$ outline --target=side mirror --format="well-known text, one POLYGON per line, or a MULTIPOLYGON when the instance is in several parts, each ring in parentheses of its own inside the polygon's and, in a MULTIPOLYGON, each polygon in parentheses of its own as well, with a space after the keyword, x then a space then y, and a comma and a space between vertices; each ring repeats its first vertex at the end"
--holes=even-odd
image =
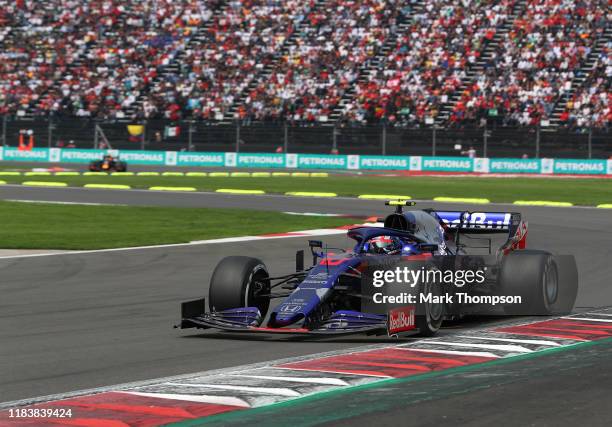
POLYGON ((296 272, 299 272, 304 271, 304 251, 302 250, 300 250, 296 252, 296 272))
POLYGON ((323 245, 322 241, 316 240, 309 240, 309 246, 311 249, 316 248, 322 248, 323 246, 323 245))
POLYGON ((317 261, 317 258, 322 255, 321 254, 316 252, 315 248, 322 248, 323 246, 323 242, 318 240, 309 240, 309 247, 310 247, 313 258, 313 260, 312 264, 315 265, 317 261))

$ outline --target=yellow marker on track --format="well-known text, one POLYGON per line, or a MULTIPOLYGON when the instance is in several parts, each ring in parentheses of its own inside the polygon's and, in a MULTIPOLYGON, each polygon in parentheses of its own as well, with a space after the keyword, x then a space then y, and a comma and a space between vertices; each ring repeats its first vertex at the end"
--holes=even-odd
POLYGON ((175 191, 188 192, 197 191, 197 189, 193 187, 173 187, 157 186, 153 186, 155 187, 150 187, 149 190, 158 191, 175 191))
POLYGON ((57 176, 80 176, 80 173, 78 172, 65 171, 63 172, 59 171, 61 172, 55 172, 54 175, 57 176))
POLYGON ((288 192, 284 195, 303 197, 337 197, 337 193, 319 192, 288 192))
POLYGON ((5 185, 8 183, 5 181, 0 180, 0 185, 5 185))
POLYGON ((236 194, 265 194, 265 191, 261 190, 257 190, 237 189, 218 189, 215 191, 219 193, 236 194))
POLYGON ((109 175, 105 172, 85 172, 84 171, 83 176, 107 176, 109 175))
POLYGON ((187 177, 206 177, 209 175, 205 172, 188 172, 184 175, 187 177))
POLYGON ((289 177, 291 174, 288 172, 273 172, 272 175, 274 177, 289 177))
POLYGON ((112 184, 87 184, 83 186, 84 188, 103 189, 130 189, 132 188, 128 185, 112 184))
POLYGON ((612 209, 612 204, 601 204, 597 206, 597 208, 612 209))
POLYGON ((295 177, 310 177, 310 174, 305 172, 294 172, 290 174, 292 175, 290 176, 295 177))
POLYGON ((248 172, 233 172, 229 175, 232 177, 249 177, 252 175, 248 172))
POLYGON ((139 172, 135 175, 140 176, 158 176, 161 174, 158 172, 139 172))
POLYGON ((134 172, 112 172, 111 175, 114 176, 133 176, 135 175, 134 172))
POLYGON ((26 181, 21 183, 23 184, 22 185, 29 186, 33 186, 52 187, 67 187, 68 185, 67 183, 61 182, 55 182, 35 181, 26 181))
POLYGON ((569 202, 542 201, 530 201, 519 200, 512 203, 516 205, 531 206, 536 206, 557 207, 569 207, 573 206, 573 204, 569 202))
POLYGON ((433 201, 442 202, 461 203, 482 204, 486 204, 490 203, 490 199, 480 198, 471 198, 451 197, 434 197, 433 201))
POLYGON ((25 171, 24 176, 49 176, 52 174, 49 172, 26 172, 25 171))
POLYGON ((164 172, 163 171, 162 176, 169 177, 173 177, 184 176, 184 173, 182 172, 164 172))
POLYGON ((359 195, 358 198, 360 199, 381 200, 409 200, 413 198, 411 196, 399 195, 375 195, 367 194, 365 195, 359 195))
POLYGON ((310 173, 310 177, 320 178, 324 178, 329 177, 329 173, 323 172, 318 172, 314 173, 310 173))
POLYGON ((13 171, 0 171, 0 176, 20 176, 21 174, 21 172, 13 171))
POLYGON ((228 177, 229 175, 229 173, 227 172, 210 172, 209 175, 209 177, 228 177))
POLYGON ((270 177, 271 175, 271 173, 269 172, 253 172, 252 174, 251 172, 251 177, 259 178, 266 177, 270 177))

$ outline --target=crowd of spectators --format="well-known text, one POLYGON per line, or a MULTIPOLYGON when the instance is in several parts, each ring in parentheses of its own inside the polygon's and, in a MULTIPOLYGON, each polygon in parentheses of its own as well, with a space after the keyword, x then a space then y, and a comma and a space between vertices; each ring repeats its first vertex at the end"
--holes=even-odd
POLYGON ((86 35, 87 31, 79 28, 74 21, 67 17, 70 13, 61 9, 57 10, 53 6, 67 6, 74 7, 77 2, 73 1, 37 4, 39 2, 18 0, 0 0, 0 113, 13 112, 24 109, 38 101, 41 95, 47 91, 65 72, 68 65, 85 52, 87 41, 86 35))
POLYGON ((417 126, 429 122, 459 94, 448 119, 451 126, 492 120, 504 125, 534 125, 552 116, 554 106, 564 102, 560 123, 569 127, 610 126, 610 45, 606 46, 582 87, 572 87, 573 81, 595 44, 610 25, 609 0, 526 0, 524 10, 518 10, 518 0, 137 0, 0 0, 0 115, 27 111, 31 114, 108 118, 126 117, 213 120, 231 117, 247 123, 254 121, 326 122, 335 110, 344 125, 384 122, 396 126, 417 126), (481 57, 485 47, 496 37, 501 38, 490 56, 481 57), (478 62, 485 67, 470 81, 468 71, 478 62), (510 31, 499 31, 512 22, 510 31))
POLYGON ((560 120, 561 124, 571 129, 584 129, 592 127, 599 128, 607 127, 612 121, 612 111, 610 107, 612 103, 612 41, 604 48, 597 62, 595 68, 583 86, 577 89, 567 101, 564 106, 564 110, 560 116, 560 120))
POLYGON ((256 76, 270 63, 287 38, 291 36, 300 22, 304 20, 313 8, 314 0, 230 0, 223 12, 215 16, 202 39, 188 47, 181 58, 178 71, 163 74, 150 91, 143 104, 143 112, 146 117, 161 115, 168 118, 175 119, 181 116, 203 119, 218 119, 223 117, 237 101, 238 97, 256 76))
POLYGON ((397 38, 396 43, 377 67, 370 72, 366 80, 357 84, 355 97, 343 110, 343 120, 357 123, 384 120, 390 124, 409 125, 425 122, 426 117, 436 117, 442 104, 446 103, 465 78, 467 67, 476 63, 484 44, 495 36, 497 30, 511 15, 515 0, 497 0, 425 0, 412 8, 412 19, 407 30, 397 38))
POLYGON ((572 90, 572 80, 591 51, 596 41, 610 24, 609 0, 527 0, 524 12, 515 20, 511 31, 505 34, 492 57, 486 64, 486 69, 462 94, 451 115, 451 124, 462 124, 470 121, 495 120, 505 125, 517 126, 534 125, 550 118, 555 104, 563 94, 572 90))
POLYGON ((307 14, 305 22, 294 41, 282 55, 269 76, 259 77, 238 111, 239 118, 250 120, 282 120, 300 123, 325 122, 348 90, 357 80, 361 66, 375 56, 388 37, 397 30, 397 20, 402 12, 400 0, 328 0, 317 9, 307 14))
POLYGON ((157 73, 159 68, 167 64, 187 43, 193 31, 212 16, 212 11, 219 1, 189 0, 163 0, 157 1, 133 0, 129 2, 113 0, 44 0, 40 1, 20 0, 0 0, 0 21, 3 29, 0 35, 0 105, 7 110, 31 109, 34 114, 47 114, 106 117, 118 117, 133 104, 157 73))

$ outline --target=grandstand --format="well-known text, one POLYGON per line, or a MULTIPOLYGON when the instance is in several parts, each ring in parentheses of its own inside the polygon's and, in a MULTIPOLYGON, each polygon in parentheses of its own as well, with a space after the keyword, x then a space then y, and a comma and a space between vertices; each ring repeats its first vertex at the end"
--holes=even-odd
POLYGON ((607 129, 610 125, 612 18, 608 0, 349 0, 172 0, 123 2, 112 0, 0 0, 0 114, 24 118, 71 117, 122 120, 163 119, 173 121, 184 119, 215 123, 239 122, 245 125, 258 122, 355 126, 380 123, 393 127, 417 128, 434 124, 444 128, 480 126, 485 122, 499 126, 539 126, 607 129))

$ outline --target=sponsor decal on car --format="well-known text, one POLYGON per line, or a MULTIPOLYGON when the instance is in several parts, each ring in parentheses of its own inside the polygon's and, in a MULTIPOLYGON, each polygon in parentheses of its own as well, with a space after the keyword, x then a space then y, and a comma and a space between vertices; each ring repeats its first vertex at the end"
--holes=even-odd
POLYGON ((415 323, 415 306, 406 306, 392 309, 388 312, 388 319, 387 328, 389 336, 395 335, 402 332, 413 330, 416 328, 415 323))
POLYGON ((284 312, 285 313, 289 312, 290 313, 294 313, 299 311, 301 307, 301 305, 297 304, 286 304, 281 307, 280 312, 284 312))

